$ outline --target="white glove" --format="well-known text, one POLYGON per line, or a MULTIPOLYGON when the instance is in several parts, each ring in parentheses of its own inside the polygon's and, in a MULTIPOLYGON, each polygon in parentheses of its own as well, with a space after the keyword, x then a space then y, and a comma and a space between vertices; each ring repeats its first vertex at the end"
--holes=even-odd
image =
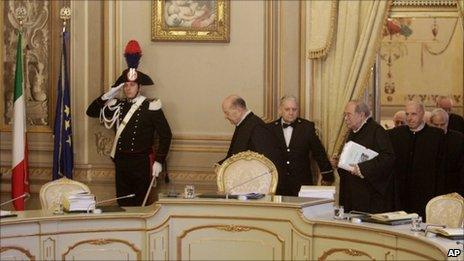
POLYGON ((156 161, 155 161, 152 168, 152 175, 156 177, 158 177, 160 172, 162 171, 162 167, 161 163, 160 163, 156 161))
POLYGON ((124 83, 122 83, 116 87, 111 88, 109 91, 104 94, 103 94, 101 98, 104 100, 108 100, 113 98, 117 95, 119 91, 124 85, 124 83))

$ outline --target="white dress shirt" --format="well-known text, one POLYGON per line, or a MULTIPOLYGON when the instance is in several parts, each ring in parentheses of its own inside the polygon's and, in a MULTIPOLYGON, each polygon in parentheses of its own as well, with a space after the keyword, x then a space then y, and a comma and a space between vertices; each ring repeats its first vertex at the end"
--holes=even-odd
MULTIPOLYGON (((294 127, 290 126, 286 128, 281 127, 283 128, 283 132, 285 140, 286 145, 288 148, 291 140, 293 129, 293 128, 294 127)), ((281 122, 282 125, 284 123, 289 124, 291 123, 287 123, 282 119, 281 122)))

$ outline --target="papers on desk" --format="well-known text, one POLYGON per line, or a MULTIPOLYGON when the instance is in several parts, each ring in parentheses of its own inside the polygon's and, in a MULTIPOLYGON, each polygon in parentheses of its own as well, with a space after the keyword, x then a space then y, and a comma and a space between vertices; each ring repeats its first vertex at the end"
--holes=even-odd
POLYGON ((455 240, 459 240, 464 239, 464 228, 445 228, 437 227, 433 227, 429 229, 431 230, 430 231, 439 235, 445 237, 455 240))
POLYGON ((88 209, 92 209, 92 207, 95 207, 95 196, 92 194, 88 192, 82 191, 77 191, 79 192, 74 192, 65 194, 63 198, 63 209, 68 212, 79 211, 87 211, 88 209))
POLYGON ((418 216, 418 214, 414 213, 409 213, 409 214, 404 211, 396 211, 392 212, 389 212, 376 214, 372 214, 370 218, 382 221, 392 221, 410 219, 419 217, 418 216))
POLYGON ((351 172, 353 168, 350 164, 356 164, 375 158, 378 154, 378 153, 359 144, 352 141, 350 141, 345 144, 339 159, 338 167, 344 169, 351 172))
POLYGON ((336 186, 301 186, 298 196, 301 197, 322 198, 334 199, 335 187, 336 186))
POLYGON ((0 218, 13 217, 17 216, 17 214, 14 214, 12 211, 0 210, 0 218))
POLYGON ((404 211, 386 212, 384 213, 372 214, 364 212, 354 211, 350 211, 350 215, 360 218, 363 222, 377 223, 387 225, 398 225, 407 224, 411 223, 413 218, 418 218, 418 215, 415 213, 409 213, 409 214, 404 211))

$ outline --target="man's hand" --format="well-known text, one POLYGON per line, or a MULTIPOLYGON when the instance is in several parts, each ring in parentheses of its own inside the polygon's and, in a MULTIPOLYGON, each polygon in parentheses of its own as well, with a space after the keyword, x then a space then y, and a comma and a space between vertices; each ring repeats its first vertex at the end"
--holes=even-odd
POLYGON ((333 157, 329 160, 331 165, 333 169, 337 169, 338 168, 339 156, 335 155, 333 156, 331 156, 333 157))
POLYGON ((121 83, 121 84, 117 86, 110 89, 109 91, 102 95, 101 99, 106 100, 112 99, 113 98, 117 95, 119 91, 124 85, 124 83, 121 83))
POLYGON ((324 186, 331 186, 333 183, 333 181, 329 181, 321 180, 321 185, 324 186))
POLYGON ((162 171, 162 167, 161 163, 160 163, 156 161, 155 161, 152 168, 152 174, 153 176, 158 177, 161 171, 162 171))

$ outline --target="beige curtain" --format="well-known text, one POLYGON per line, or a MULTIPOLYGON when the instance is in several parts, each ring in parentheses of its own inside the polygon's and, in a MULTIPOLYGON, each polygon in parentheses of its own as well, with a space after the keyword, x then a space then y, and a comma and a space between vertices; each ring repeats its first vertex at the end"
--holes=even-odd
POLYGON ((464 0, 458 0, 457 3, 459 17, 461 21, 461 28, 464 32, 464 0))
MULTIPOLYGON (((360 97, 369 79, 370 72, 375 60, 376 53, 380 45, 381 32, 392 1, 378 0, 366 0, 364 1, 339 1, 336 22, 336 31, 331 48, 326 56, 312 60, 313 93, 314 97, 310 101, 314 103, 311 107, 315 109, 313 115, 320 131, 320 135, 329 155, 337 154, 344 139, 345 131, 343 121, 343 113, 344 107, 349 100, 360 97)), ((310 39, 317 30, 309 27, 308 32, 310 39)), ((308 13, 317 13, 316 9, 308 13)))

